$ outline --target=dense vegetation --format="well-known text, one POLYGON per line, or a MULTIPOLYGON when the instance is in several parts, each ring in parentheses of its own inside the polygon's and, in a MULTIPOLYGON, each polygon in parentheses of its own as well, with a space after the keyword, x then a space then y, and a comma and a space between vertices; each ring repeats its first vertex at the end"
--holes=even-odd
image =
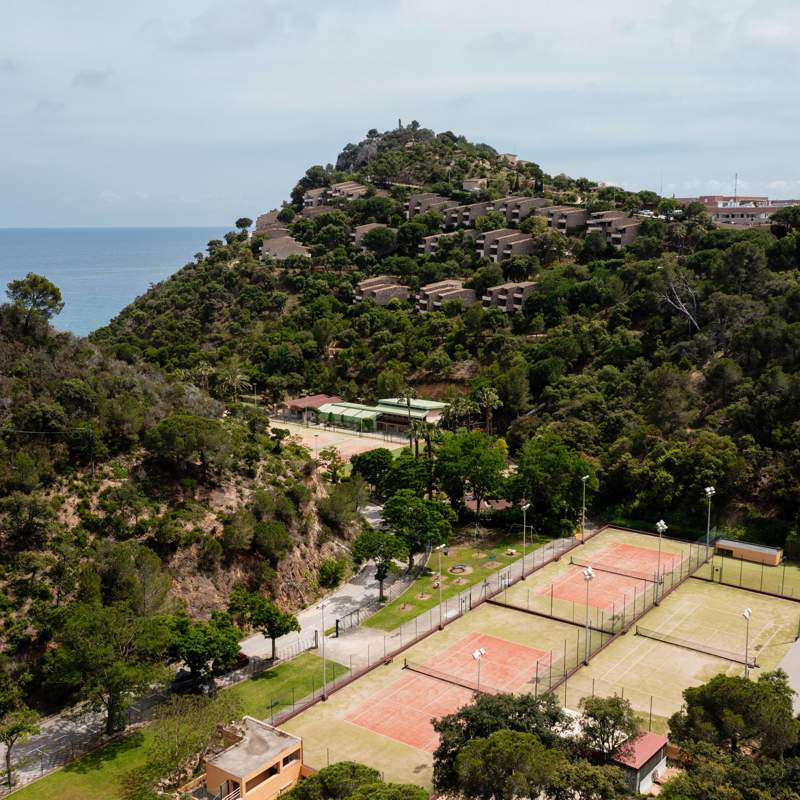
MULTIPOLYGON (((279 216, 312 255, 279 262, 259 258, 263 234, 249 235, 249 218, 168 280, 154 287, 87 342, 48 327, 62 305, 59 289, 37 274, 12 281, 0 317, 0 644, 0 740, 14 744, 37 729, 37 713, 82 700, 104 713, 109 734, 123 728, 134 700, 185 664, 194 690, 214 692, 214 678, 235 664, 242 632, 257 629, 273 640, 298 626, 291 612, 341 580, 350 565, 341 556, 350 545, 354 563, 375 559, 381 584, 399 562, 449 539, 455 523, 496 497, 529 502, 528 522, 545 533, 573 531, 580 516, 582 476, 593 515, 669 521, 672 532, 705 527, 705 485, 715 485, 714 519, 735 534, 796 548, 800 458, 800 214, 789 208, 770 230, 715 230, 701 207, 676 208, 671 200, 543 173, 535 163, 512 164, 489 147, 446 133, 436 135, 415 124, 347 146, 333 167, 312 166, 298 183, 279 216), (416 187, 464 201, 533 194, 594 209, 648 210, 639 238, 621 253, 593 234, 564 236, 529 216, 519 226, 533 236, 536 253, 495 264, 477 256, 469 238, 450 236, 433 256, 417 253, 422 237, 440 230, 442 215, 431 211, 406 221, 402 202, 416 187), (397 458, 382 449, 354 458, 349 476, 336 449, 322 450, 316 459, 268 420, 263 404, 318 391, 356 400, 419 395, 452 401, 441 426, 413 425, 410 447, 397 458), (396 275, 412 288, 444 277, 459 276, 478 293, 505 280, 535 279, 538 288, 517 315, 455 303, 423 316, 398 300, 384 307, 352 302, 357 281, 377 273, 396 275), (301 214, 302 193, 344 179, 362 180, 371 191, 310 218, 301 214), (383 502, 387 530, 366 529, 356 513, 370 492, 383 502), (355 225, 380 222, 359 249, 350 242, 355 225), (467 195, 460 180, 485 176, 486 189, 467 195)), ((525 790, 567 797, 582 780, 598 788, 591 797, 616 796, 620 784, 612 768, 587 761, 589 750, 565 753, 538 723, 498 736, 505 729, 479 725, 468 750, 455 743, 440 786, 488 797, 477 763, 495 761, 503 794, 518 778, 504 773, 507 752, 517 752, 525 790)), ((723 711, 691 712, 674 727, 686 742, 724 718, 726 734, 713 737, 718 757, 698 751, 680 797, 700 797, 700 786, 753 770, 729 734, 730 716, 723 711)), ((768 790, 795 763, 783 757, 797 747, 787 730, 779 753, 758 744, 766 771, 751 779, 768 790)), ((165 755, 164 769, 137 776, 145 791, 196 754, 165 755)), ((404 797, 403 790, 368 779, 345 796, 404 797)), ((753 713, 740 723, 750 750, 773 722, 753 713)), ((198 730, 211 730, 214 714, 198 704, 198 730)), ((503 223, 493 212, 475 223, 484 231, 503 223)))
MULTIPOLYGON (((800 231, 791 212, 771 230, 714 230, 701 206, 689 206, 677 215, 673 201, 543 174, 533 163, 512 170, 488 148, 411 126, 347 148, 338 162, 340 169, 313 167, 301 181, 284 211, 295 235, 311 247, 312 258, 260 263, 258 238, 235 232, 133 304, 94 338, 131 363, 145 360, 194 381, 222 399, 233 396, 236 374, 271 401, 306 392, 332 391, 354 400, 398 395, 409 385, 422 394, 457 399, 455 425, 476 420, 479 391, 490 386, 499 398, 491 420, 516 458, 529 438, 546 434, 593 462, 599 478, 593 513, 651 520, 664 516, 674 530, 704 527, 704 486, 716 485, 715 520, 758 540, 780 545, 796 526, 799 461, 800 231), (461 177, 469 173, 489 176, 485 197, 539 192, 559 202, 580 201, 592 210, 613 207, 656 209, 660 215, 642 220, 642 234, 624 253, 609 249, 594 236, 566 236, 540 228, 541 219, 529 217, 520 224, 535 234, 539 255, 515 257, 497 265, 479 257, 455 236, 433 257, 416 254, 421 236, 439 230, 440 216, 432 211, 405 221, 400 202, 411 190, 394 182, 414 181, 459 199, 461 177), (352 302, 355 281, 380 272, 399 276, 413 287, 446 276, 461 276, 479 291, 504 279, 534 278, 540 284, 521 312, 512 316, 476 305, 464 310, 456 303, 422 317, 397 300, 387 307, 352 302), (347 177, 383 183, 389 190, 350 201, 335 201, 329 212, 308 219, 297 215, 302 190, 347 177), (369 221, 395 226, 396 240, 388 251, 358 250, 349 243, 352 226, 369 221)), ((578 487, 573 485, 569 503, 573 520, 580 501, 578 487)))

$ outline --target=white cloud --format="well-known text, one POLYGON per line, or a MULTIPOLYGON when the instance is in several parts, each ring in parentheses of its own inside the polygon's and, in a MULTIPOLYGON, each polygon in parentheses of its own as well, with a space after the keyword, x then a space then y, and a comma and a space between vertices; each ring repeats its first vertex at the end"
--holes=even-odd
POLYGON ((797 186, 780 187, 775 181, 794 181, 799 120, 800 2, 774 0, 767 11, 752 0, 705 0, 688 8, 683 0, 608 0, 600 5, 581 0, 570 14, 543 0, 509 0, 490 9, 483 0, 210 0, 144 0, 122 5, 93 0, 28 0, 10 12, 13 24, 0 27, 0 73, 4 101, 0 111, 0 147, 21 157, 0 165, 0 212, 5 224, 43 224, 41 196, 71 194, 73 209, 52 211, 57 224, 217 224, 277 206, 309 164, 333 162, 344 143, 359 140, 369 128, 393 128, 399 116, 439 130, 449 129, 541 163, 545 170, 595 178, 613 174, 615 183, 632 188, 682 187, 681 192, 733 191, 733 174, 738 171, 749 193, 797 193, 797 186), (117 201, 100 198, 112 173, 117 201))

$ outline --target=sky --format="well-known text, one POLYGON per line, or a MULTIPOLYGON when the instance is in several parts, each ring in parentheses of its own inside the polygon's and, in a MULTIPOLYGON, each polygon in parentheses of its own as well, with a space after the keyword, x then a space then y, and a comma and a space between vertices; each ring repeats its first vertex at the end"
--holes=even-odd
POLYGON ((279 205, 309 165, 332 163, 345 143, 360 141, 371 127, 385 130, 414 119, 436 131, 450 130, 540 164, 547 171, 681 196, 732 192, 736 172, 739 192, 800 198, 800 0, 730 0, 574 0, 570 3, 526 0, 204 0, 3 0, 0 56, 0 227, 224 225, 279 205))

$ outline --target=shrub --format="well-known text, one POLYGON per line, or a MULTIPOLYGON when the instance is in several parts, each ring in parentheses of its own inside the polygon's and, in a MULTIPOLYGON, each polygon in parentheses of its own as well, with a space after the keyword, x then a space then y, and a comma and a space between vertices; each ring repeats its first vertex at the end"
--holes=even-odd
POLYGON ((345 573, 346 567, 345 561, 340 559, 333 559, 329 558, 324 560, 321 565, 319 575, 319 585, 326 588, 334 588, 341 583, 345 573))

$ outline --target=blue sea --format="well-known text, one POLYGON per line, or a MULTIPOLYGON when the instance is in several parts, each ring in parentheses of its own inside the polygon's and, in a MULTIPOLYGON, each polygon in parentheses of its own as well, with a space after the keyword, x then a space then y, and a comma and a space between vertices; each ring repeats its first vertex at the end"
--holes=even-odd
POLYGON ((167 278, 192 259, 196 252, 204 251, 208 240, 221 238, 230 227, 220 226, 215 228, 94 228, 42 229, 0 229, 0 301, 5 301, 5 287, 8 282, 32 272, 44 275, 60 288, 65 304, 63 312, 52 320, 55 327, 83 336, 104 325, 152 284, 167 278))

